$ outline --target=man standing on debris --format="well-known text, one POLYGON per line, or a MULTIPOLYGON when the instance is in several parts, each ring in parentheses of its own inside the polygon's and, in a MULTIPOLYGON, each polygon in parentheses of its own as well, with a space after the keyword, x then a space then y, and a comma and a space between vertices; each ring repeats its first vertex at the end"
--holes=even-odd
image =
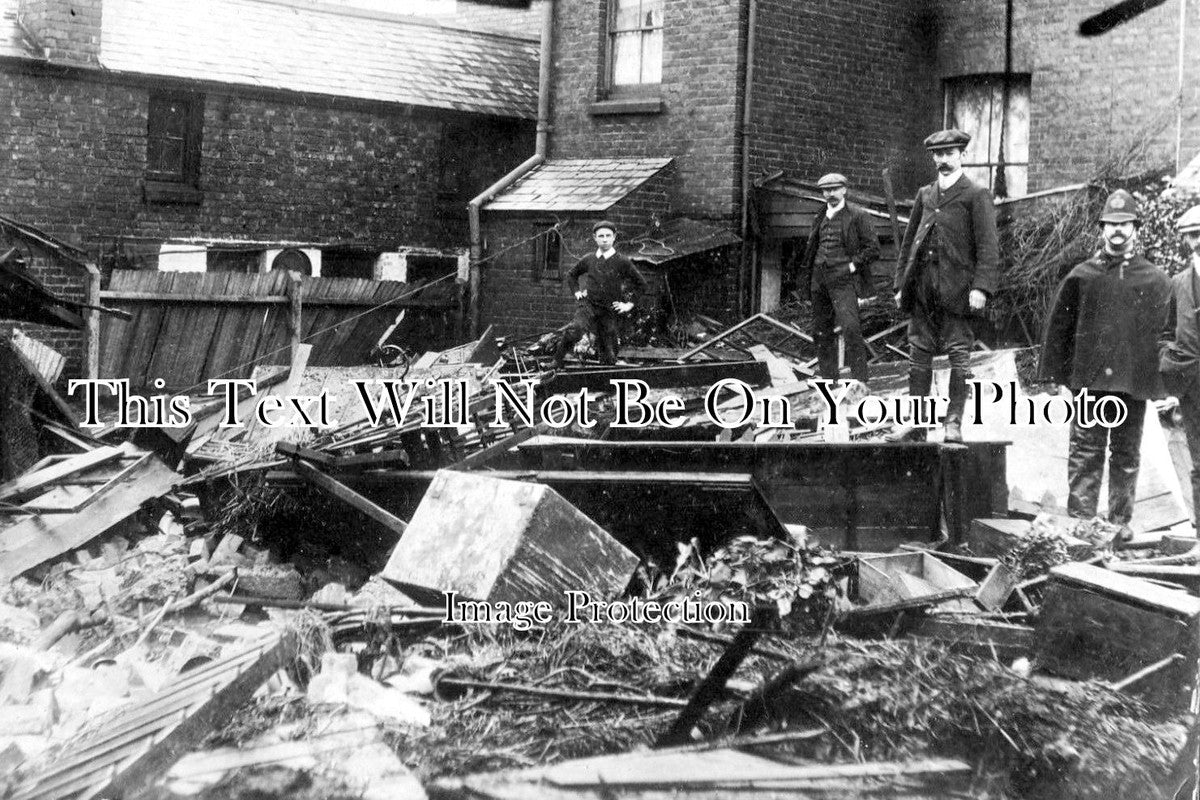
MULTIPOLYGON (((969 314, 981 312, 999 283, 999 248, 992 193, 968 179, 962 169, 963 154, 972 137, 958 129, 947 129, 928 136, 923 144, 931 154, 938 173, 937 181, 919 189, 901 245, 894 287, 897 306, 910 315, 908 338, 910 351, 909 396, 929 397, 932 381, 932 360, 936 351, 944 349, 950 359, 949 406, 945 421, 945 441, 962 442, 961 425, 968 392, 969 358, 975 340, 969 314)), ((927 430, 914 426, 903 426, 890 437, 892 441, 924 441, 927 430)))
POLYGON ((619 319, 634 308, 634 300, 625 300, 626 292, 631 286, 635 300, 646 289, 646 281, 629 258, 615 251, 616 226, 605 219, 593 225, 593 235, 597 250, 581 259, 569 272, 566 280, 573 291, 577 302, 575 317, 565 330, 554 357, 554 368, 563 367, 567 354, 584 335, 590 332, 595 335, 597 355, 603 364, 615 364, 618 345, 619 319))
POLYGON ((1200 210, 1199 204, 1186 211, 1177 222, 1177 229, 1184 239, 1191 254, 1190 267, 1176 274, 1172 280, 1172 297, 1168 330, 1173 332, 1173 340, 1160 351, 1160 369, 1167 392, 1178 398, 1185 434, 1192 463, 1191 479, 1193 504, 1200 504, 1200 315, 1200 210))
POLYGON ((1068 461, 1068 513, 1075 518, 1092 519, 1096 513, 1107 448, 1109 473, 1108 520, 1125 527, 1132 518, 1146 400, 1164 395, 1158 368, 1158 343, 1167 319, 1172 285, 1166 274, 1134 251, 1140 220, 1138 203, 1127 191, 1117 190, 1108 197, 1100 218, 1102 248, 1095 255, 1073 268, 1059 287, 1047 322, 1041 362, 1041 378, 1098 397, 1113 395, 1123 403, 1128 413, 1121 425, 1109 428, 1096 424, 1084 427, 1077 416, 1072 422, 1068 461))
POLYGON ((834 333, 835 323, 841 326, 852 378, 865 384, 868 380, 868 350, 863 336, 859 308, 874 296, 871 267, 880 255, 879 241, 869 215, 860 207, 846 201, 847 181, 842 174, 830 173, 820 178, 818 184, 827 205, 825 213, 817 216, 801 262, 800 289, 810 291, 812 300, 813 334, 818 354, 818 370, 821 377, 831 380, 838 380, 837 343, 834 333))

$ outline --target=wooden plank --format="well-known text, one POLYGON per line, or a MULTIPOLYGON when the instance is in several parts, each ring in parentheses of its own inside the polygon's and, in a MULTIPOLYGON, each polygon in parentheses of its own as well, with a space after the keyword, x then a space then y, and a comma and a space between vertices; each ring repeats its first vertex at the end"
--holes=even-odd
POLYGON ((189 672, 146 704, 119 713, 99 740, 85 741, 68 748, 44 772, 30 777, 14 789, 13 800, 42 800, 83 797, 135 797, 148 790, 152 781, 183 754, 199 743, 216 725, 224 723, 233 711, 250 699, 255 689, 295 656, 294 637, 286 636, 261 643, 205 669, 202 681, 189 672), (134 718, 141 720, 131 725, 125 721, 134 718))
POLYGON ((104 447, 69 458, 51 466, 33 472, 29 472, 5 484, 0 487, 0 502, 11 502, 81 471, 120 459, 125 452, 119 447, 104 447))
POLYGON ((292 467, 305 481, 340 500, 401 537, 407 528, 407 523, 398 517, 302 460, 293 460, 292 467))
POLYGON ((1200 617, 1200 599, 1181 591, 1175 591, 1159 587, 1142 580, 1089 564, 1071 563, 1051 568, 1050 579, 1111 596, 1118 600, 1188 620, 1194 620, 1200 617))
POLYGON ((166 494, 180 476, 154 457, 143 463, 121 483, 96 501, 90 508, 77 514, 50 518, 37 516, 21 519, 0 531, 0 585, 38 565, 62 554, 79 548, 114 525, 135 513, 146 500, 166 494))
POLYGON ((125 457, 132 462, 123 467, 114 475, 100 482, 98 488, 87 490, 83 486, 77 487, 85 491, 66 494, 60 498, 54 496, 58 491, 76 488, 69 485, 60 487, 53 491, 23 504, 22 509, 29 512, 40 513, 77 513, 92 505, 104 493, 134 472, 144 460, 153 457, 152 453, 147 453, 125 457))

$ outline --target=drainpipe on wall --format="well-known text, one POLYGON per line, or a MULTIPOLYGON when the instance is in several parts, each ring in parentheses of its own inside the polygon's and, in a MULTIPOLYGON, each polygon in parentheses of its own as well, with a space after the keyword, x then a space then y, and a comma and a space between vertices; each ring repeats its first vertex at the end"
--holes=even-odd
POLYGON ((754 248, 749 235, 749 211, 751 187, 750 176, 750 155, 752 112, 752 92, 757 0, 749 0, 745 62, 744 96, 742 126, 741 201, 741 217, 740 232, 743 240, 741 251, 742 264, 739 283, 739 310, 744 317, 756 307, 757 279, 755 267, 754 248))
POLYGON ((546 160, 548 144, 553 21, 553 8, 555 0, 543 0, 544 5, 540 40, 538 102, 535 148, 535 152, 531 157, 494 183, 468 203, 470 248, 469 293, 469 335, 472 340, 479 336, 481 317, 481 263, 483 247, 481 225, 481 210, 483 205, 546 160))

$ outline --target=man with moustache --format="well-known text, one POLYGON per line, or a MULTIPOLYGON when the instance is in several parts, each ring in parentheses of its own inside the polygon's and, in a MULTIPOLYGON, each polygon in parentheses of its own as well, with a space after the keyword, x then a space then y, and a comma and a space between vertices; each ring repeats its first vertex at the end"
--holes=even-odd
POLYGON ((1173 339, 1161 349, 1159 364, 1166 390, 1178 399, 1192 465, 1191 478, 1193 505, 1200 506, 1200 204, 1186 211, 1177 222, 1177 230, 1182 236, 1190 252, 1190 267, 1175 275, 1172 281, 1172 295, 1168 330, 1173 331, 1173 339))
POLYGON ((1167 320, 1172 287, 1168 276, 1135 251, 1140 216, 1137 201, 1125 190, 1117 190, 1108 197, 1100 218, 1102 248, 1095 255, 1073 268, 1060 285, 1046 326, 1041 365, 1042 379, 1067 386, 1076 393, 1085 388, 1094 396, 1115 395, 1127 408, 1126 418, 1118 427, 1082 426, 1076 417, 1071 426, 1068 462, 1068 512, 1073 518, 1092 519, 1096 513, 1107 448, 1109 475, 1108 520, 1127 528, 1133 513, 1146 401, 1164 395, 1160 373, 1158 340, 1167 320))
MULTIPOLYGON (((999 282, 999 247, 992 193, 968 179, 962 169, 963 154, 972 137, 956 128, 932 133, 924 142, 939 173, 936 181, 919 189, 900 248, 894 288, 896 305, 909 315, 909 396, 928 397, 932 382, 932 362, 935 352, 945 350, 950 361, 949 403, 945 421, 945 442, 962 442, 961 424, 968 393, 969 358, 975 342, 969 314, 982 312, 999 282)), ((888 438, 892 441, 925 441, 926 429, 903 425, 888 438)))
POLYGON ((826 202, 825 212, 817 216, 801 261, 800 286, 809 288, 812 300, 813 334, 818 354, 818 370, 821 377, 830 380, 839 379, 835 325, 841 325, 851 377, 865 385, 868 381, 868 349, 863 336, 859 308, 874 296, 871 267, 880 255, 879 241, 869 215, 860 207, 846 201, 847 181, 842 174, 832 173, 820 177, 817 184, 826 202))
POLYGON ((635 303, 624 298, 627 287, 639 296, 647 288, 647 282, 629 258, 615 251, 616 229, 614 223, 604 220, 593 225, 593 238, 597 249, 582 258, 568 273, 566 280, 571 287, 577 302, 575 317, 565 330, 555 353, 553 368, 558 369, 563 367, 566 355, 587 332, 595 334, 597 354, 601 363, 608 365, 615 364, 618 346, 619 318, 633 310, 635 303))

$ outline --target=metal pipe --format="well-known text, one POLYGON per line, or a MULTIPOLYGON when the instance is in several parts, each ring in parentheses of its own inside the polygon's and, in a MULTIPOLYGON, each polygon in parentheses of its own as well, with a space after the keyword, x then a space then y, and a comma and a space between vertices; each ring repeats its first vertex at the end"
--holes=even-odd
POLYGON ((1175 148, 1175 174, 1178 175, 1182 167, 1181 161, 1182 153, 1183 112, 1185 92, 1185 52, 1187 0, 1180 0, 1179 35, 1178 70, 1177 125, 1175 148))
POLYGON ((547 159, 550 107, 550 84, 552 72, 552 60, 553 10, 555 0, 544 0, 539 56, 539 78, 535 152, 531 157, 487 188, 468 203, 468 213, 470 248, 470 265, 468 299, 470 309, 469 336, 473 340, 479 336, 481 313, 480 303, 482 246, 481 211, 483 205, 547 159))
POLYGON ((757 285, 755 278, 755 266, 750 255, 752 249, 749 243, 750 161, 752 111, 752 94, 757 8, 757 0, 749 0, 747 31, 741 147, 741 218, 740 231, 742 238, 741 257, 742 261, 739 284, 739 313, 744 316, 756 307, 755 296, 757 285))

